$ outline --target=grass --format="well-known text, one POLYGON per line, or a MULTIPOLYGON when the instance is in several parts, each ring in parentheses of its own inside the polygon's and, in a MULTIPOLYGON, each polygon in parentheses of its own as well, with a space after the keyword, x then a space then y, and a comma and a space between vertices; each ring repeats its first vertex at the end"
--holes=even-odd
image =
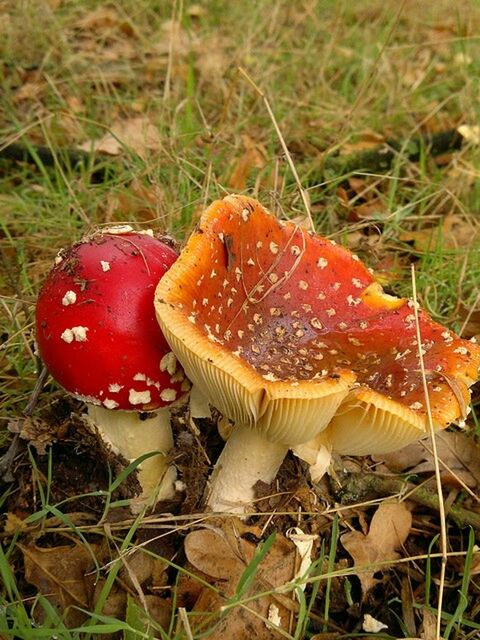
MULTIPOLYGON (((480 10, 474 0, 448 1, 352 3, 334 0, 253 3, 247 9, 242 2, 132 2, 8 2, 0 2, 0 84, 0 150, 11 140, 50 147, 55 159, 51 168, 38 157, 33 165, 0 160, 0 308, 2 335, 0 350, 0 446, 9 443, 8 421, 22 414, 41 366, 35 353, 33 329, 35 296, 57 250, 96 226, 120 221, 168 232, 182 241, 194 226, 203 205, 231 190, 248 192, 289 218, 304 216, 304 208, 263 102, 237 69, 242 66, 267 95, 302 182, 307 185, 316 230, 354 249, 377 273, 388 289, 399 295, 411 295, 410 262, 415 264, 419 300, 436 319, 469 337, 476 332, 478 310, 464 326, 477 300, 480 272, 477 212, 480 206, 479 147, 471 143, 439 165, 424 153, 419 163, 411 164, 401 154, 387 175, 333 176, 325 177, 321 171, 321 153, 363 150, 374 134, 408 141, 414 135, 478 122, 480 10), (90 158, 106 169, 103 181, 91 181, 92 166, 74 167, 59 161, 66 149, 103 137, 121 119, 147 118, 158 133, 149 150, 126 147, 118 157, 90 158), (174 32, 169 23, 173 15, 181 24, 174 32), (375 200, 377 209, 359 208, 375 200)), ((59 462, 53 451, 46 468, 34 467, 33 503, 21 507, 25 528, 3 538, 7 545, 0 555, 0 570, 3 583, 0 616, 0 638, 86 638, 115 633, 124 638, 188 638, 189 631, 175 606, 168 627, 145 621, 138 590, 130 590, 125 620, 102 614, 103 606, 117 587, 122 554, 137 548, 138 520, 110 533, 71 521, 69 503, 53 500, 50 492, 59 462), (63 614, 25 582, 19 545, 37 539, 45 527, 58 544, 57 535, 89 545, 93 539, 108 543, 111 564, 101 570, 102 585, 95 609, 81 626, 68 630, 63 614), (47 528, 53 517, 62 535, 47 528), (42 611, 41 629, 34 621, 42 611)), ((341 561, 340 535, 351 519, 324 528, 321 550, 311 570, 305 595, 295 586, 300 614, 290 637, 298 638, 333 629, 347 639, 367 635, 351 622, 362 606, 351 568, 334 569, 341 561), (340 593, 351 610, 350 627, 341 629, 335 603, 340 593)), ((444 623, 445 638, 478 638, 478 609, 471 595, 479 592, 471 566, 474 557, 472 536, 454 533, 450 551, 464 553, 464 564, 451 569, 444 623)), ((412 604, 417 625, 435 603, 433 582, 438 560, 418 560, 425 582, 412 604)), ((50 381, 37 404, 36 415, 50 415, 64 394, 50 381)), ((250 565, 225 611, 250 601, 241 587, 253 579, 256 563, 250 565)), ((123 507, 107 484, 104 516, 123 507)), ((402 621, 402 602, 393 598, 381 605, 402 621)), ((424 551, 437 531, 420 519, 424 551)), ((191 571, 170 559, 170 572, 193 580, 191 571)), ((8 506, 19 487, 8 485, 3 501, 8 506)), ((195 630, 195 612, 186 615, 195 630)))

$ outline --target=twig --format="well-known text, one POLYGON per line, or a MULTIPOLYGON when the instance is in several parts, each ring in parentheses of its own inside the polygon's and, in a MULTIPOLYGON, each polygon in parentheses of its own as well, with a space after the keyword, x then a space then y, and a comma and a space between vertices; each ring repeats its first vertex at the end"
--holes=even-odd
POLYGON ((251 85, 262 99, 276 132, 289 166, 298 188, 304 205, 311 230, 314 231, 314 224, 312 218, 308 193, 304 187, 303 187, 284 138, 270 104, 266 95, 243 68, 239 67, 239 71, 251 85))
MULTIPOLYGON (((390 169, 395 159, 401 154, 409 161, 416 162, 420 159, 422 148, 431 158, 461 149, 464 138, 456 129, 451 129, 413 138, 406 140, 388 139, 382 144, 372 149, 344 156, 326 155, 318 171, 312 170, 305 181, 310 188, 327 178, 351 174, 368 172, 373 173, 385 173, 390 169)), ((0 147, 0 159, 15 162, 24 162, 35 165, 39 159, 45 167, 53 167, 57 162, 70 168, 81 166, 89 167, 98 156, 112 161, 113 157, 98 151, 92 153, 67 147, 59 148, 55 155, 49 146, 30 143, 13 142, 0 147)), ((308 193, 301 183, 285 142, 282 136, 280 140, 300 192, 308 214, 310 210, 308 193)), ((104 182, 113 165, 108 167, 95 165, 91 173, 92 182, 99 183, 104 182)))
POLYGON ((401 154, 409 161, 418 162, 423 149, 428 156, 435 157, 449 152, 461 150, 464 138, 455 128, 412 138, 408 140, 387 139, 384 143, 374 148, 356 153, 343 156, 335 156, 329 155, 325 157, 318 173, 313 171, 308 180, 309 184, 320 181, 325 177, 333 177, 364 172, 379 173, 387 172, 391 167, 395 159, 401 154))
MULTIPOLYGON (((13 438, 6 452, 0 458, 0 479, 6 482, 12 482, 14 479, 11 472, 11 468, 14 460, 17 454, 19 442, 19 433, 16 433, 13 438)), ((23 417, 27 418, 31 416, 36 406, 40 394, 48 376, 48 372, 45 366, 43 367, 38 377, 35 385, 31 393, 28 403, 22 413, 23 417)))
MULTIPOLYGON (((14 142, 10 144, 0 147, 0 158, 14 162, 25 162, 31 164, 37 164, 39 159, 45 167, 53 167, 58 163, 69 167, 74 168, 80 165, 87 167, 92 164, 93 154, 82 150, 69 148, 59 148, 58 154, 53 152, 51 148, 45 145, 40 145, 29 143, 14 142)), ((107 167, 97 167, 91 173, 92 181, 98 183, 104 181, 107 175, 107 167)))
MULTIPOLYGON (((440 503, 438 495, 427 489, 409 482, 402 478, 386 476, 373 473, 346 473, 341 469, 335 469, 336 474, 340 488, 338 492, 341 504, 347 504, 354 503, 370 496, 408 495, 408 499, 416 503, 436 511, 440 511, 440 503)), ((461 528, 471 526, 480 534, 480 514, 452 504, 448 512, 447 517, 454 521, 461 528)))

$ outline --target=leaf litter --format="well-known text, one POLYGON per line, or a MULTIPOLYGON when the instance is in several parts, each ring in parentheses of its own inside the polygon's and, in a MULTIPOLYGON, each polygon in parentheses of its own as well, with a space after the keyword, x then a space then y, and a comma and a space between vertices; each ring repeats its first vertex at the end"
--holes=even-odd
POLYGON ((343 546, 352 557, 354 561, 354 566, 358 569, 357 574, 361 584, 364 596, 378 582, 374 577, 375 572, 387 569, 389 563, 400 557, 398 551, 405 542, 412 525, 412 516, 410 511, 403 502, 389 502, 385 501, 377 509, 371 520, 368 535, 358 531, 353 531, 343 534, 340 539, 343 546), (368 568, 379 563, 383 563, 382 567, 368 568))
POLYGON ((289 598, 278 594, 260 595, 276 590, 292 581, 295 576, 296 553, 294 544, 281 534, 275 535, 271 545, 261 560, 254 574, 247 577, 249 567, 261 548, 253 541, 262 531, 258 528, 248 528, 241 524, 230 520, 221 527, 202 529, 189 533, 185 540, 185 553, 190 564, 207 576, 218 591, 207 588, 202 589, 193 608, 200 615, 195 617, 197 629, 201 629, 206 622, 210 625, 216 620, 215 630, 209 637, 217 639, 242 637, 243 630, 248 628, 253 637, 266 640, 282 637, 275 629, 275 626, 288 631, 291 609, 284 604, 289 598), (238 595, 241 603, 232 608, 224 609, 228 604, 229 599, 233 599, 238 595), (250 597, 254 594, 259 594, 258 598, 254 599, 243 605, 240 600, 250 597))

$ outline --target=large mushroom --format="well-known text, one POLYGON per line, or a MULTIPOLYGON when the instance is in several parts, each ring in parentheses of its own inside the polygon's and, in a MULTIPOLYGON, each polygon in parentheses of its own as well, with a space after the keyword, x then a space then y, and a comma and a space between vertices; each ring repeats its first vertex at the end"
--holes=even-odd
POLYGON ((138 468, 138 480, 142 489, 141 495, 132 502, 132 509, 137 510, 147 503, 153 504, 156 499, 172 497, 175 469, 167 465, 167 455, 173 444, 169 406, 183 394, 186 384, 183 372, 162 334, 155 318, 153 299, 156 284, 177 258, 176 252, 168 245, 147 232, 134 232, 128 225, 104 230, 84 239, 59 253, 54 267, 48 275, 38 298, 36 313, 36 333, 39 353, 53 378, 72 395, 87 403, 90 423, 113 452, 130 461, 152 451, 160 454, 143 460, 138 468))
MULTIPOLYGON (((253 199, 239 196, 229 196, 212 204, 202 216, 198 230, 191 236, 176 263, 160 282, 155 297, 157 317, 166 338, 188 375, 213 405, 235 422, 235 427, 218 460, 211 478, 208 505, 215 511, 243 512, 251 505, 256 481, 272 482, 287 451, 321 437, 343 400, 349 399, 346 407, 352 411, 362 393, 383 393, 386 403, 394 381, 404 376, 397 396, 404 397, 411 427, 399 436, 399 424, 385 419, 380 438, 393 438, 392 447, 425 433, 425 408, 420 399, 421 389, 417 360, 414 353, 415 327, 409 302, 385 295, 367 268, 350 252, 291 223, 280 222, 253 199), (408 373, 403 363, 406 347, 412 351, 408 373)), ((439 427, 457 418, 463 411, 457 392, 442 379, 452 374, 445 352, 451 350, 459 356, 453 372, 462 398, 468 401, 468 386, 476 377, 480 348, 453 336, 421 312, 421 328, 428 328, 425 359, 428 367, 436 369, 429 382, 429 392, 440 386, 448 409, 439 427)), ((344 439, 354 438, 355 426, 347 415, 348 432, 344 439)))

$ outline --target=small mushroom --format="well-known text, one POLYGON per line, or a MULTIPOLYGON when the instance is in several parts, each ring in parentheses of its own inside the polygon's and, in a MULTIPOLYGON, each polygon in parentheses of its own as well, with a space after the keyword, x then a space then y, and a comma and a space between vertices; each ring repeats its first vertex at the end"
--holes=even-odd
MULTIPOLYGON (((156 315, 166 338, 190 378, 211 403, 236 424, 212 472, 208 505, 214 510, 241 512, 250 507, 256 481, 272 482, 288 449, 315 451, 315 463, 324 469, 328 464, 331 449, 367 451, 374 445, 393 448, 426 432, 412 303, 385 294, 370 272, 351 252, 294 224, 279 221, 254 200, 239 196, 229 196, 212 204, 202 216, 198 230, 191 236, 176 263, 160 282, 155 297, 156 315), (384 411, 383 426, 370 431, 373 417, 384 411), (399 412, 409 417, 402 422, 394 418, 399 412), (383 408, 387 405, 395 408, 389 413, 383 408)), ((467 387, 477 377, 480 348, 456 337, 420 311, 420 320, 436 426, 441 427, 462 415, 462 404, 470 399, 467 387), (436 409, 435 394, 446 397, 447 410, 440 416, 436 409), (455 353, 458 360, 448 360, 449 352, 455 353), (457 394, 448 379, 454 376, 457 394)))
POLYGON ((138 511, 144 504, 172 496, 175 477, 175 467, 168 467, 166 455, 173 445, 169 406, 184 393, 187 382, 156 321, 153 303, 155 285, 178 257, 172 248, 146 232, 134 232, 129 226, 102 230, 59 253, 39 295, 36 310, 36 331, 39 353, 53 378, 75 397, 87 403, 89 419, 102 439, 113 452, 130 461, 155 450, 161 454, 146 459, 138 466, 138 479, 142 489, 141 495, 132 502, 132 510, 138 511))

